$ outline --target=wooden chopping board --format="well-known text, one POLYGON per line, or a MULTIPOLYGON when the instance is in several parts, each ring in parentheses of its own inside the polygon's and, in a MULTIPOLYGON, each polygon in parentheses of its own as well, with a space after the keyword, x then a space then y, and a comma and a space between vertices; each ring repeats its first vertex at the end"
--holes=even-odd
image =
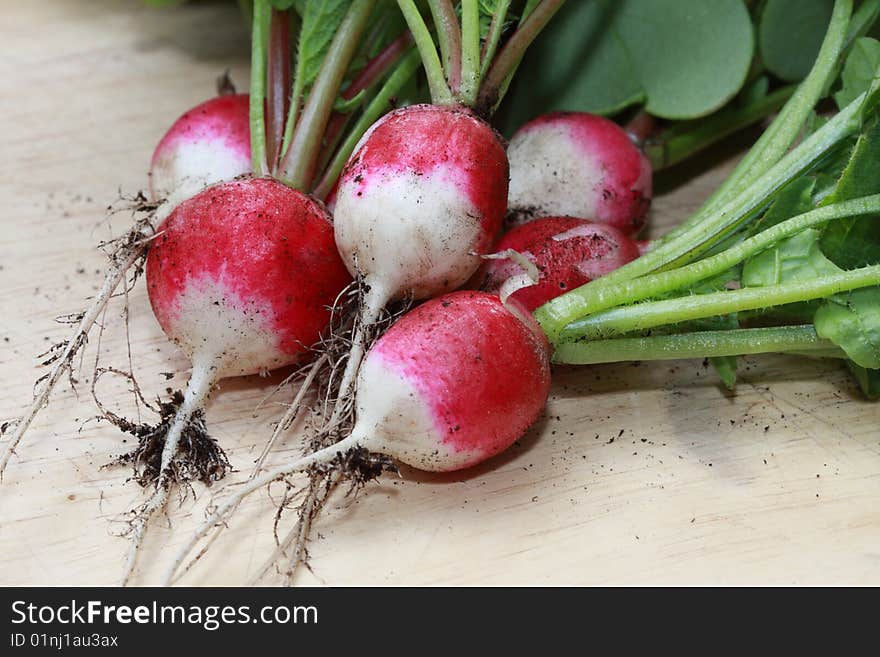
MULTIPOLYGON (((714 373, 696 361, 558 369, 546 417, 511 451, 472 471, 441 476, 405 471, 348 496, 340 490, 317 523, 310 547, 312 572, 300 572, 299 584, 880 584, 880 406, 865 402, 845 371, 837 363, 771 356, 745 360, 736 393, 723 391, 714 373)), ((53 319, 80 310, 99 284, 104 261, 95 244, 123 231, 131 218, 123 212, 108 219, 106 207, 144 187, 151 149, 177 115, 213 93, 214 78, 228 68, 235 83, 247 87, 248 38, 234 3, 200 3, 159 12, 132 0, 2 2, 0 86, 2 165, 0 184, 0 422, 24 411, 39 371, 33 358, 69 330, 53 319)), ((186 361, 169 345, 151 316, 142 281, 130 294, 127 330, 120 301, 104 316, 101 340, 94 334, 79 371, 76 389, 62 384, 26 438, 0 486, 0 584, 112 584, 118 580, 126 551, 125 512, 144 499, 124 468, 102 467, 129 446, 115 428, 92 419, 96 412, 89 390, 96 354, 101 365, 129 369, 128 343, 136 376, 149 399, 185 382, 186 361), (161 372, 181 372, 168 382, 161 372)), ((226 380, 209 407, 209 426, 238 470, 229 480, 243 480, 292 394, 287 388, 266 399, 282 378, 226 380)), ((245 584, 273 548, 273 515, 280 488, 249 497, 213 551, 182 580, 190 584, 245 584)), ((653 210, 653 230, 656 235, 694 210, 730 169, 730 158, 698 163, 664 180, 653 210)), ((168 519, 154 526, 136 583, 154 583, 217 491, 198 486, 194 496, 174 500, 168 519)), ((104 378, 97 392, 107 407, 136 416, 125 381, 104 378)), ((277 464, 299 453, 302 434, 291 430, 270 461, 277 464)), ((280 581, 272 572, 263 583, 280 581)))

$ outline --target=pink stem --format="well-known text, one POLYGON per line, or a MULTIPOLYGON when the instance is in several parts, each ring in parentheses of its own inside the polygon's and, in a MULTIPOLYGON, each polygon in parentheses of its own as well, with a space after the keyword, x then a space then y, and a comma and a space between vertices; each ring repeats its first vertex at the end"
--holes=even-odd
POLYGON ((290 32, 288 11, 273 10, 271 16, 268 55, 267 78, 267 96, 266 100, 268 121, 267 126, 267 151, 270 169, 274 171, 279 160, 286 119, 289 109, 291 88, 290 51, 290 32))

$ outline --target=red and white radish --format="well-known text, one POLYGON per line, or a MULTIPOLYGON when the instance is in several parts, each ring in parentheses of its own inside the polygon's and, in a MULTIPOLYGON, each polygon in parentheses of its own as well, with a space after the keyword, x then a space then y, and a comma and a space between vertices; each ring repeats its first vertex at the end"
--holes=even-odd
POLYGON ((490 259, 486 267, 483 289, 517 301, 530 312, 554 298, 605 274, 637 258, 640 254, 639 245, 613 226, 570 217, 544 217, 516 227, 504 235, 495 247, 499 257, 490 259), (537 280, 532 280, 517 258, 503 255, 514 252, 532 263, 537 271, 537 280))
POLYGON ((466 281, 480 264, 479 254, 485 253, 497 233, 506 208, 508 168, 504 147, 494 130, 470 111, 462 108, 417 105, 394 111, 376 123, 363 138, 341 176, 335 200, 334 225, 337 244, 350 272, 363 277, 370 290, 369 306, 383 307, 390 300, 406 296, 421 299, 451 291, 466 281))
POLYGON ((311 198, 272 179, 249 179, 219 184, 182 203, 159 228, 147 260, 147 284, 152 308, 164 331, 195 361, 210 361, 219 376, 235 376, 265 371, 296 361, 319 337, 329 321, 329 307, 350 279, 336 251, 329 217, 324 209, 311 198))
POLYGON ((359 372, 356 399, 356 423, 348 440, 422 470, 447 471, 469 467, 500 453, 518 439, 540 414, 550 389, 549 348, 543 333, 527 314, 511 312, 496 296, 474 291, 458 291, 427 302, 402 317, 370 349, 359 372))
POLYGON ((214 185, 180 204, 160 226, 148 255, 146 273, 149 296, 155 314, 164 331, 192 359, 192 372, 183 400, 165 436, 161 466, 154 496, 146 505, 134 530, 134 538, 125 577, 131 575, 141 538, 151 515, 164 506, 170 485, 170 467, 176 455, 182 433, 194 412, 200 408, 217 379, 266 371, 300 360, 320 338, 329 323, 331 305, 351 279, 336 250, 328 214, 317 201, 270 178, 238 180, 214 185))
MULTIPOLYGON (((405 297, 421 299, 439 295, 461 286, 479 268, 480 256, 489 250, 506 212, 508 165, 504 147, 495 131, 465 107, 415 105, 391 112, 373 125, 360 141, 341 176, 335 198, 334 227, 337 246, 351 274, 360 276, 368 290, 365 296, 361 327, 370 327, 388 302, 405 297)), ((341 397, 347 395, 363 354, 363 328, 355 338, 341 386, 341 397)))
POLYGON ((249 96, 245 94, 229 94, 213 98, 191 109, 177 119, 158 144, 153 154, 149 176, 151 198, 156 201, 168 198, 178 202, 192 196, 211 184, 228 180, 251 172, 251 160, 249 114, 249 96))
POLYGON ((166 576, 167 584, 193 547, 216 524, 222 522, 244 497, 272 481, 326 462, 359 447, 382 454, 421 470, 452 471, 470 467, 502 452, 520 438, 541 414, 549 394, 550 378, 549 346, 543 333, 528 313, 505 306, 496 295, 475 291, 458 291, 427 301, 402 317, 372 345, 359 372, 355 399, 356 422, 348 438, 254 479, 221 504, 178 554, 166 576))
POLYGON ((637 234, 645 224, 652 197, 652 172, 650 162, 616 123, 597 115, 573 112, 558 112, 541 116, 523 125, 511 139, 508 149, 510 165, 509 210, 517 224, 542 216, 570 216, 610 224, 630 236, 637 234))

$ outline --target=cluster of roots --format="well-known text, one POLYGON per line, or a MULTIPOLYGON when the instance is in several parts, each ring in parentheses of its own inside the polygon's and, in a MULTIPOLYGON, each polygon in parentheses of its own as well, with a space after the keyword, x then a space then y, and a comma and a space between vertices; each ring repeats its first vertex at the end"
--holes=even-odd
MULTIPOLYGON (((168 431, 184 399, 182 392, 167 389, 167 397, 152 404, 146 402, 132 373, 113 368, 99 368, 96 356, 91 392, 101 417, 138 440, 133 450, 114 458, 107 466, 131 466, 133 480, 143 487, 167 491, 176 484, 192 494, 195 481, 210 486, 233 470, 224 450, 207 432, 203 411, 195 411, 182 430, 178 452, 163 474, 162 457, 168 431), (158 419, 153 423, 129 420, 106 409, 95 394, 95 382, 107 372, 129 379, 137 401, 153 411, 158 419)), ((47 404, 50 391, 65 374, 74 386, 74 362, 86 346, 90 330, 96 323, 104 330, 98 319, 112 297, 126 297, 143 271, 148 244, 153 234, 157 206, 140 194, 133 198, 121 199, 135 220, 131 230, 121 237, 101 244, 110 261, 105 283, 89 310, 57 320, 76 326, 69 336, 41 355, 42 364, 52 369, 36 382, 33 410, 23 419, 22 434, 39 409, 47 404)), ((311 387, 311 430, 303 451, 309 453, 337 443, 351 432, 354 422, 353 392, 340 396, 340 375, 345 367, 354 332, 358 327, 365 289, 359 280, 336 299, 329 336, 315 347, 319 358, 289 378, 291 384, 301 379, 303 387, 311 387)), ((351 484, 346 495, 353 495, 386 472, 398 473, 391 458, 356 447, 309 471, 307 486, 295 486, 290 482, 279 506, 275 524, 277 551, 267 570, 283 556, 288 558, 287 569, 279 569, 288 584, 295 568, 302 564, 309 566, 307 545, 311 524, 339 483, 351 484), (284 539, 278 537, 277 528, 284 511, 296 509, 296 523, 284 539)), ((368 330, 367 347, 411 304, 404 301, 368 330)), ((277 437, 292 423, 299 411, 293 407, 279 424, 266 449, 267 454, 277 437)), ((132 520, 132 527, 139 521, 133 554, 137 551, 149 516, 144 509, 132 520)), ((6 451, 11 453, 20 434, 6 451)), ((0 472, 10 456, 5 453, 0 472)), ((264 453, 256 467, 261 468, 264 453)), ((4 433, 11 423, 4 423, 4 433)))
MULTIPOLYGON (((161 464, 166 435, 180 405, 184 401, 181 391, 172 391, 168 400, 159 402, 159 422, 155 424, 135 423, 108 412, 102 416, 123 431, 137 438, 138 444, 133 450, 116 458, 110 465, 130 465, 133 470, 132 478, 143 487, 156 486, 161 473, 161 464)), ((232 468, 224 451, 208 433, 205 425, 203 412, 199 410, 193 414, 182 431, 179 450, 171 465, 171 472, 166 474, 167 485, 176 484, 185 486, 197 480, 208 486, 223 478, 232 468)))
MULTIPOLYGON (((347 496, 355 495, 365 486, 385 473, 400 474, 392 458, 358 447, 339 455, 329 462, 314 466, 309 472, 308 485, 303 488, 289 486, 278 508, 275 520, 275 537, 279 555, 289 555, 288 568, 279 570, 288 584, 298 564, 310 569, 307 545, 312 524, 337 486, 343 482, 348 482, 347 496), (278 525, 285 509, 295 509, 297 516, 296 523, 286 538, 278 535, 278 525)), ((345 368, 366 290, 361 280, 356 280, 339 298, 334 306, 329 334, 317 348, 326 357, 328 365, 319 371, 315 385, 315 403, 312 410, 315 428, 305 446, 304 453, 308 454, 334 444, 349 434, 354 424, 353 395, 339 397, 340 374, 345 368), (327 423, 336 412, 338 417, 333 425, 328 427, 327 423)), ((411 302, 405 301, 385 314, 371 329, 367 338, 368 345, 376 339, 402 314, 410 307, 411 302)))

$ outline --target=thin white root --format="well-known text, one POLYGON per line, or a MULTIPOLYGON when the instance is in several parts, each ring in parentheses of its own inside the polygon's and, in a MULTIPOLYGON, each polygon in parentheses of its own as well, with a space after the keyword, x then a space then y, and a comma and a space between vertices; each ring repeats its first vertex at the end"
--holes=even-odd
POLYGON ((242 488, 214 511, 182 547, 174 558, 161 583, 165 587, 173 581, 176 573, 183 562, 199 541, 209 533, 213 527, 226 521, 230 515, 246 497, 272 482, 286 477, 298 472, 306 471, 316 464, 329 462, 338 456, 359 445, 363 437, 352 434, 343 440, 305 456, 285 466, 280 466, 246 482, 242 488))
POLYGON ((309 509, 314 507, 320 488, 313 485, 309 488, 306 498, 302 504, 302 512, 293 526, 285 536, 276 546, 275 550, 264 562, 250 582, 249 586, 254 586, 259 582, 287 551, 294 542, 303 543, 309 531, 311 515, 309 509))
MULTIPOLYGON (((324 354, 311 365, 308 373, 302 382, 298 391, 283 417, 276 426, 270 438, 264 447, 247 481, 252 481, 261 471, 266 458, 273 448, 283 431, 289 427, 297 416, 305 398, 319 372, 329 360, 329 354, 324 354)), ((220 523, 196 555, 181 569, 172 582, 175 583, 193 567, 204 555, 222 533, 226 526, 220 523)), ((231 509, 230 514, 235 512, 236 508, 231 509)))
POLYGON ((15 430, 0 454, 0 481, 12 455, 39 412, 48 404, 51 393, 63 375, 71 371, 75 355, 86 343, 88 334, 131 268, 144 256, 151 240, 157 237, 152 224, 162 222, 174 208, 170 201, 156 206, 138 206, 135 211, 146 211, 151 213, 138 220, 126 236, 120 242, 110 257, 112 264, 105 276, 104 282, 95 297, 91 306, 82 316, 74 332, 66 341, 63 351, 56 356, 51 370, 42 380, 40 388, 26 414, 18 420, 15 430))
POLYGON ((339 386, 336 403, 332 414, 325 428, 327 432, 332 432, 341 421, 348 404, 362 360, 365 354, 368 332, 377 321, 388 300, 388 295, 383 289, 373 285, 364 297, 363 308, 357 324, 345 369, 339 386))
POLYGON ((212 358, 208 367, 194 367, 184 398, 166 435, 155 492, 147 503, 139 510, 133 524, 131 541, 120 584, 127 586, 134 572, 143 544, 143 540, 150 522, 157 512, 165 509, 173 479, 173 461, 177 455, 183 430, 195 412, 201 407, 213 384, 214 362, 212 358))
MULTIPOLYGON (((160 484, 148 502, 139 512, 132 529, 131 539, 122 577, 120 581, 120 586, 127 586, 134 572, 141 549, 148 524, 154 514, 161 509, 164 509, 167 503, 169 492, 169 487, 160 484)), ((166 441, 166 448, 163 452, 163 474, 165 466, 165 454, 170 443, 166 441)))
POLYGON ((323 486, 313 478, 310 484, 306 498, 302 501, 300 514, 295 524, 278 544, 273 552, 264 562, 249 582, 249 586, 256 586, 288 551, 292 548, 284 575, 283 586, 290 586, 299 565, 305 562, 305 547, 311 528, 311 523, 318 508, 322 505, 324 500, 319 500, 319 495, 324 494, 324 499, 340 480, 342 475, 339 471, 334 471, 327 482, 323 486))
POLYGON ((6 443, 0 456, 0 480, 12 455, 39 412, 48 404, 51 393, 61 377, 71 370, 75 354, 85 343, 89 332, 129 270, 144 254, 149 240, 145 238, 133 246, 124 259, 113 265, 107 273, 104 281, 91 306, 81 318, 74 332, 67 340, 65 348, 56 359, 51 371, 44 379, 28 411, 19 421, 11 437, 6 443))
POLYGON ((315 486, 310 487, 309 495, 303 504, 304 512, 297 521, 298 529, 295 536, 296 541, 288 561, 288 565, 284 573, 283 586, 287 587, 291 586, 293 578, 300 564, 304 563, 306 554, 306 544, 311 528, 312 521, 329 492, 338 482, 341 476, 339 472, 334 472, 330 481, 322 488, 315 486), (321 490, 325 490, 325 498, 319 502, 318 495, 321 490))

